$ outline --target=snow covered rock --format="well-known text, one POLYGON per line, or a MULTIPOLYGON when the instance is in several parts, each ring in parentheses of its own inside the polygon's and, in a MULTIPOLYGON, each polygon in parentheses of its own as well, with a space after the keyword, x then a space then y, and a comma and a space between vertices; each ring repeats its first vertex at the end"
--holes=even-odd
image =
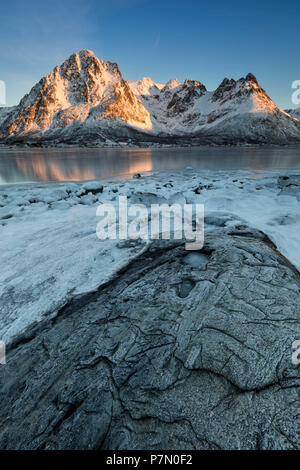
POLYGON ((106 450, 231 449, 263 450, 299 449, 300 441, 295 426, 299 412, 299 369, 291 362, 292 344, 300 335, 299 301, 300 283, 299 273, 266 242, 252 234, 250 228, 248 237, 223 235, 207 237, 204 252, 189 257, 181 244, 157 241, 97 291, 76 298, 58 311, 55 316, 48 316, 15 339, 7 352, 7 363, 0 376, 0 449, 102 449, 106 450))
POLYGON ((14 107, 0 107, 0 127, 5 120, 9 114, 13 111, 14 107))
POLYGON ((102 193, 103 191, 103 185, 96 181, 91 181, 82 185, 83 190, 84 190, 93 194, 102 193))
POLYGON ((295 196, 300 202, 300 175, 292 175, 290 176, 279 177, 278 180, 278 186, 281 190, 280 194, 282 195, 286 195, 295 196))
POLYGON ((297 109, 289 109, 285 110, 287 113, 299 120, 300 120, 300 108, 295 108, 297 109))

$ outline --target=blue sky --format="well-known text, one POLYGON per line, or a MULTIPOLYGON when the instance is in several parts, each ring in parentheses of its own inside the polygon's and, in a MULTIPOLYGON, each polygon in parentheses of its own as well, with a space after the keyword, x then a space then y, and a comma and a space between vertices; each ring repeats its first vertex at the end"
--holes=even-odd
POLYGON ((161 83, 176 77, 181 81, 187 78, 197 79, 204 83, 209 90, 216 88, 225 76, 239 78, 252 71, 274 101, 281 107, 293 107, 291 100, 291 85, 294 80, 300 80, 300 42, 299 38, 300 6, 299 0, 226 1, 132 0, 55 0, 48 3, 34 0, 10 0, 1 4, 0 49, 0 80, 5 80, 7 87, 7 105, 15 104, 42 77, 75 51, 86 48, 94 51, 98 57, 118 63, 125 79, 133 80, 147 76, 161 83))

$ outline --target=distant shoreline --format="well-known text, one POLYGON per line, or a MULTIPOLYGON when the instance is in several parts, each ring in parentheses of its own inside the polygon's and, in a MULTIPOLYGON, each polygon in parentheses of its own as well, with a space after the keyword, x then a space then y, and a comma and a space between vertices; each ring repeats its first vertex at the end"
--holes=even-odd
POLYGON ((300 143, 285 143, 287 144, 279 143, 239 143, 217 144, 197 144, 199 143, 191 144, 151 144, 144 142, 140 145, 132 145, 120 143, 99 145, 95 144, 91 145, 83 144, 67 144, 63 143, 54 145, 35 142, 33 143, 19 143, 9 144, 0 142, 0 150, 3 149, 44 149, 110 149, 119 148, 134 149, 142 149, 146 148, 153 149, 165 149, 196 148, 226 148, 230 147, 235 148, 239 147, 244 148, 279 148, 300 147, 300 143))

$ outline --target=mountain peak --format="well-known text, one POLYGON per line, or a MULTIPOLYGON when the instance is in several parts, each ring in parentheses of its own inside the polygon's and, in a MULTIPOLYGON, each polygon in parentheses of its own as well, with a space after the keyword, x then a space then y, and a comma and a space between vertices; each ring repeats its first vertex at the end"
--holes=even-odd
POLYGON ((246 77, 245 76, 246 81, 250 81, 258 83, 256 78, 252 73, 248 73, 246 77))
POLYGON ((130 83, 130 87, 134 94, 138 96, 142 96, 141 95, 145 96, 153 94, 155 94, 164 87, 164 84, 160 84, 155 82, 149 77, 144 77, 140 80, 138 80, 131 82, 130 83))
POLYGON ((81 49, 78 54, 81 57, 88 57, 86 56, 96 57, 94 52, 88 49, 81 49))
MULTIPOLYGON (((130 98, 133 104, 138 110, 138 105, 127 89, 125 83, 116 63, 106 62, 97 58, 92 51, 84 49, 78 53, 74 53, 61 64, 43 78, 32 89, 20 102, 10 120, 5 124, 7 135, 18 134, 31 129, 42 130, 55 126, 63 127, 77 120, 81 121, 87 119, 92 107, 98 106, 102 111, 108 107, 110 102, 123 93, 129 101, 125 104, 130 108, 130 98)), ((116 106, 111 115, 118 112, 116 106)), ((148 117, 145 111, 143 119, 148 117)), ((139 117, 143 114, 139 109, 139 117)))
POLYGON ((169 80, 166 84, 164 88, 164 90, 171 90, 181 85, 180 84, 180 83, 177 78, 173 78, 169 80))
POLYGON ((233 78, 231 79, 225 77, 219 86, 214 92, 212 98, 213 101, 216 101, 222 99, 224 96, 226 94, 235 88, 237 83, 233 78))
POLYGON ((104 69, 110 70, 112 72, 116 72, 120 75, 119 69, 117 64, 112 62, 102 60, 95 55, 94 52, 87 49, 82 49, 77 53, 75 52, 65 60, 61 66, 57 66, 54 70, 59 69, 64 69, 62 70, 71 69, 75 69, 79 72, 83 69, 87 69, 92 68, 94 74, 100 73, 104 69))
POLYGON ((203 94, 204 93, 207 91, 206 87, 199 81, 194 80, 190 79, 185 79, 184 84, 183 82, 183 87, 188 89, 192 91, 199 89, 203 94))
POLYGON ((218 87, 213 94, 212 101, 226 101, 231 100, 235 97, 245 96, 258 95, 266 101, 271 101, 264 90, 260 86, 256 78, 252 73, 248 73, 245 78, 243 77, 236 81, 232 78, 225 78, 218 87))

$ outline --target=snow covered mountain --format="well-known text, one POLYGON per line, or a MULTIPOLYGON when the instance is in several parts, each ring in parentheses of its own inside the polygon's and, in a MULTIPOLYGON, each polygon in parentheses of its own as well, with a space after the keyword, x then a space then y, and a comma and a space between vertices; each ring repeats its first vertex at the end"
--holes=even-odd
POLYGON ((222 143, 228 141, 269 142, 285 142, 299 140, 300 122, 294 119, 287 113, 279 109, 260 86, 253 74, 249 74, 244 78, 237 80, 225 78, 217 89, 213 92, 209 92, 201 82, 187 79, 182 85, 176 80, 172 80, 163 87, 159 86, 157 93, 153 92, 154 86, 150 87, 152 92, 141 95, 137 95, 136 90, 136 81, 130 86, 150 113, 154 131, 159 132, 170 133, 176 135, 192 134, 194 136, 202 136, 204 140, 222 143))
POLYGON ((117 64, 103 61, 97 58, 91 51, 83 50, 77 54, 73 54, 59 67, 55 67, 53 71, 43 78, 32 89, 11 112, 2 123, 0 133, 1 137, 30 136, 42 137, 46 135, 61 134, 61 129, 65 130, 66 137, 82 124, 88 127, 106 127, 109 121, 117 119, 121 122, 144 129, 151 128, 151 123, 149 114, 134 95, 131 90, 128 83, 122 77, 117 64), (97 121, 101 119, 101 126, 98 125, 97 121))
POLYGON ((7 117, 12 111, 15 107, 0 107, 0 127, 1 125, 7 117))
POLYGON ((166 85, 156 83, 150 78, 145 77, 140 80, 135 81, 130 83, 130 87, 133 93, 138 97, 145 96, 154 95, 158 94, 161 89, 166 85))
POLYGON ((300 142, 300 121, 286 112, 279 109, 260 86, 252 73, 238 80, 225 78, 215 91, 207 91, 206 87, 199 81, 187 79, 182 84, 176 79, 172 79, 166 84, 159 84, 148 78, 132 82, 124 81, 117 64, 100 60, 91 51, 82 50, 77 54, 71 55, 61 66, 57 67, 32 88, 29 94, 22 99, 18 106, 0 111, 0 139, 5 142, 14 142, 94 144, 107 144, 119 141, 133 143, 167 143, 182 144, 217 143, 281 143, 300 142))
POLYGON ((287 113, 296 118, 299 120, 300 120, 300 108, 295 108, 297 109, 289 109, 285 110, 287 113))

